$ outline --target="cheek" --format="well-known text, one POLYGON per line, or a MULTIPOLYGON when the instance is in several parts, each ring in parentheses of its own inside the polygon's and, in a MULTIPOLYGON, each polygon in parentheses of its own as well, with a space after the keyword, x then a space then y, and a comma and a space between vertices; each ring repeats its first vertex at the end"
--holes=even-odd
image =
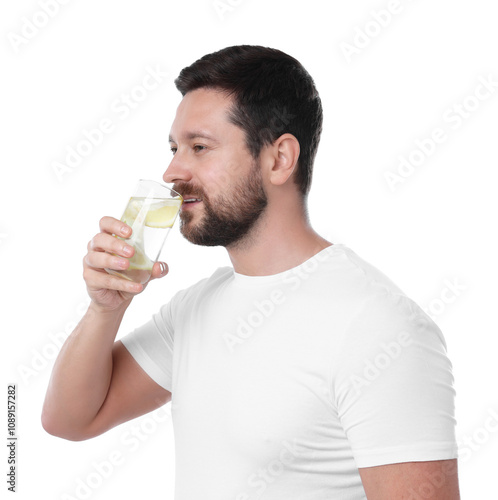
POLYGON ((198 171, 198 178, 199 182, 208 193, 215 193, 229 189, 232 185, 236 184, 246 177, 249 173, 253 165, 252 157, 246 153, 237 153, 233 152, 216 155, 212 155, 209 159, 198 171))
POLYGON ((236 182, 247 177, 251 170, 253 166, 254 162, 253 158, 246 151, 242 151, 237 153, 235 152, 225 158, 224 169, 223 171, 225 175, 230 177, 235 182, 236 182))
POLYGON ((211 159, 210 158, 209 167, 206 165, 207 168, 201 172, 203 185, 208 189, 216 191, 216 192, 221 191, 229 187, 233 181, 235 175, 236 177, 237 163, 236 159, 227 155, 220 155, 211 159))
POLYGON ((229 184, 229 177, 226 171, 220 168, 220 164, 215 164, 208 170, 202 172, 199 177, 199 181, 203 188, 209 195, 213 194, 216 195, 217 193, 226 189, 229 184))

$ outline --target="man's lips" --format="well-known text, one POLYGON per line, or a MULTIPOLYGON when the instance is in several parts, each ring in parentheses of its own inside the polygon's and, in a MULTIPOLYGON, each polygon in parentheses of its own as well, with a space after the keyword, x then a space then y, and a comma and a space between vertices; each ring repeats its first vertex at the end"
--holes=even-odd
POLYGON ((195 205, 198 205, 202 201, 201 199, 191 195, 188 195, 183 197, 184 198, 184 202, 182 205, 181 209, 183 210, 187 210, 191 208, 195 205))

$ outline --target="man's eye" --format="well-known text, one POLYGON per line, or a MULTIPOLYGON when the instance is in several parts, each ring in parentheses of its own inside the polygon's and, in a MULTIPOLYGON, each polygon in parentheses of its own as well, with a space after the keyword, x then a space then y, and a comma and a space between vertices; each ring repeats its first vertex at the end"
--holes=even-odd
POLYGON ((196 145, 192 148, 197 152, 198 152, 202 150, 206 149, 206 147, 201 145, 196 145))
POLYGON ((176 147, 171 147, 170 149, 174 156, 175 152, 176 154, 177 149, 176 147))

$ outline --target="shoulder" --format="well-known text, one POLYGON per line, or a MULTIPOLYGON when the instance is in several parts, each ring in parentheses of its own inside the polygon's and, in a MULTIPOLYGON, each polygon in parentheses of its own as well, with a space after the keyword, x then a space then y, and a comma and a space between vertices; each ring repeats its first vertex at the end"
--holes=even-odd
POLYGON ((341 265, 340 269, 344 274, 344 293, 350 294, 352 299, 356 304, 356 313, 352 318, 352 322, 368 321, 372 326, 378 321, 384 325, 386 321, 394 324, 397 319, 404 322, 435 326, 432 320, 415 301, 409 296, 389 277, 377 267, 361 257, 348 247, 340 244, 341 265))
POLYGON ((343 312, 348 315, 350 323, 365 320, 371 322, 375 317, 379 319, 398 316, 405 318, 409 316, 418 318, 427 316, 419 306, 388 276, 377 267, 361 257, 349 247, 343 244, 335 244, 315 256, 316 263, 311 271, 314 276, 313 283, 323 294, 323 299, 340 304, 343 312))
POLYGON ((361 257, 349 247, 345 245, 340 245, 339 250, 341 255, 344 268, 349 270, 351 275, 356 276, 358 283, 362 284, 362 289, 365 293, 364 296, 384 294, 389 294, 406 296, 402 289, 389 277, 377 267, 373 264, 361 257))
POLYGON ((411 358, 421 369, 429 364, 429 359, 436 365, 444 364, 448 369, 451 365, 447 357, 447 345, 442 331, 430 316, 392 280, 377 268, 360 257, 345 246, 342 250, 344 257, 344 269, 347 269, 347 281, 344 287, 344 292, 352 305, 349 309, 351 313, 337 345, 336 360, 336 370, 349 374, 356 370, 363 371, 365 366, 371 363, 390 364, 396 358, 411 358))

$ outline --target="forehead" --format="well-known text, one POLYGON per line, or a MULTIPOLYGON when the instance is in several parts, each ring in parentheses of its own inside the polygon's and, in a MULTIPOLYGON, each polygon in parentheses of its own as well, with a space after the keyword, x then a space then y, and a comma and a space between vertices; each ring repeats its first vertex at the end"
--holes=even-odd
POLYGON ((232 104, 232 99, 218 90, 208 89, 199 89, 189 92, 184 96, 177 109, 176 115, 171 128, 170 136, 172 140, 177 140, 181 138, 189 138, 193 131, 204 131, 207 135, 218 136, 223 135, 223 130, 235 126, 228 121, 228 114, 232 104))

